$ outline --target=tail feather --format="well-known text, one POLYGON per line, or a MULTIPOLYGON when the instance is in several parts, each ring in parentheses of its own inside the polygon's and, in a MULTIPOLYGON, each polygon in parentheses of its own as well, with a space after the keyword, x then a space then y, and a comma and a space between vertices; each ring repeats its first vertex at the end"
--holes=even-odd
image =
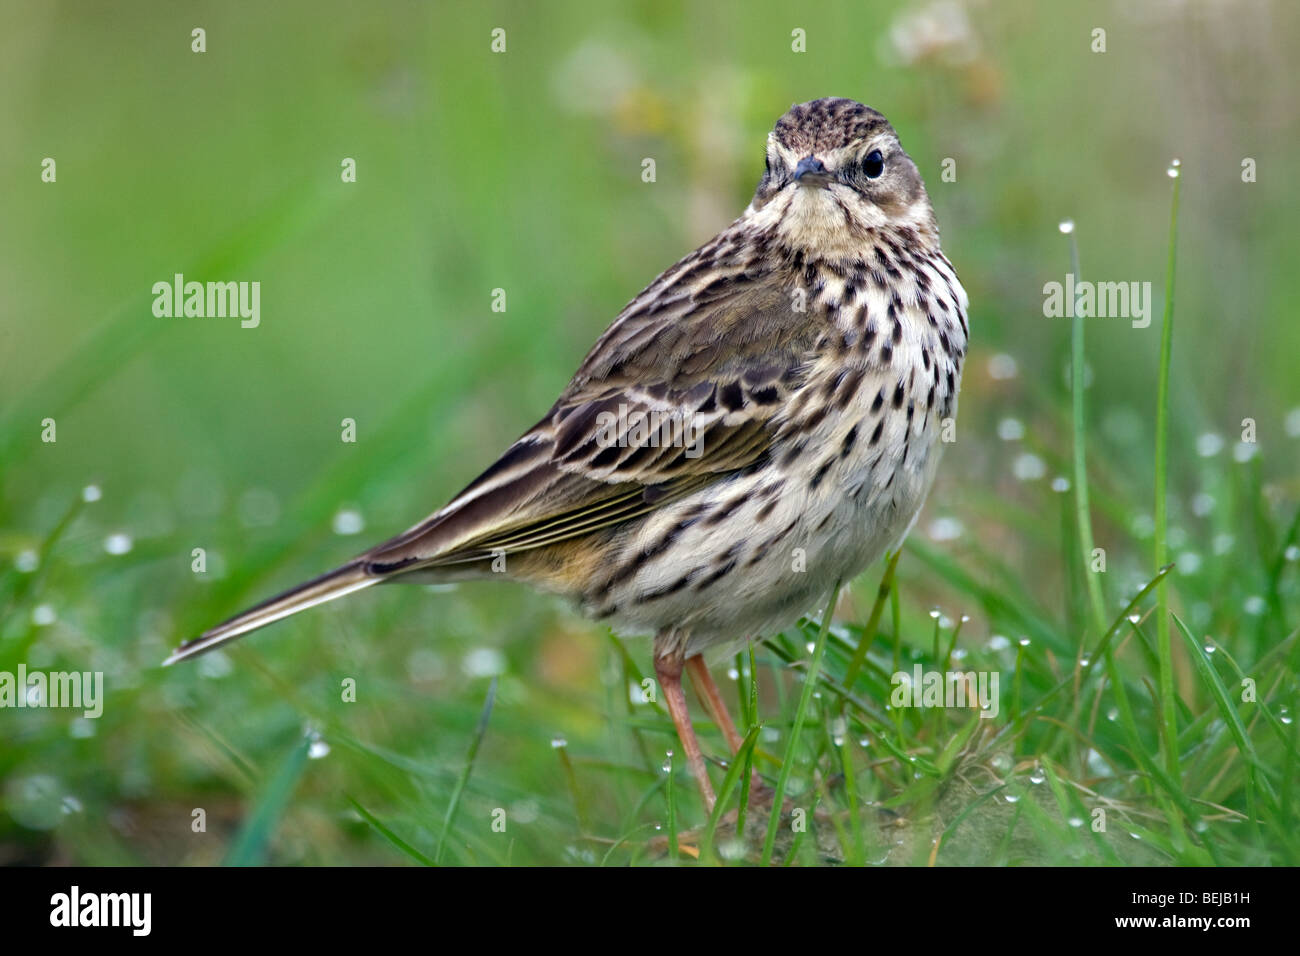
POLYGON ((184 643, 162 663, 166 666, 200 655, 252 631, 308 608, 327 602, 362 589, 383 579, 369 572, 364 561, 355 561, 275 596, 210 629, 198 637, 184 643))

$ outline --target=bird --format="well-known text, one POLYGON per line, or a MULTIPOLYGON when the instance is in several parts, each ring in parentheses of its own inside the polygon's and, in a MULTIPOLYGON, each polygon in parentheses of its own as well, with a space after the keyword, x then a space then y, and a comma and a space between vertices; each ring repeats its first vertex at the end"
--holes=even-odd
POLYGON ((165 665, 194 657, 285 617, 385 581, 445 582, 500 577, 568 598, 582 613, 625 637, 652 635, 655 676, 707 811, 716 800, 681 682, 687 673, 734 754, 742 742, 707 666, 751 641, 778 633, 827 600, 833 588, 903 544, 933 484, 945 433, 955 420, 962 367, 968 344, 968 296, 941 247, 938 224, 920 172, 883 114, 850 98, 830 97, 792 105, 766 136, 764 167, 751 201, 735 221, 658 276, 617 314, 546 414, 444 507, 342 566, 265 601, 181 644, 165 665))

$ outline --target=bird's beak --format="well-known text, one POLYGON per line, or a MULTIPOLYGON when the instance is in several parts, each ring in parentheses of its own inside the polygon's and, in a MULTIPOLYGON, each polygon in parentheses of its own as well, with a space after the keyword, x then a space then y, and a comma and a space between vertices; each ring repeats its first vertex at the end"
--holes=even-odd
POLYGON ((798 162, 793 174, 793 180, 797 183, 811 185, 823 185, 832 178, 830 173, 821 161, 810 154, 798 162))

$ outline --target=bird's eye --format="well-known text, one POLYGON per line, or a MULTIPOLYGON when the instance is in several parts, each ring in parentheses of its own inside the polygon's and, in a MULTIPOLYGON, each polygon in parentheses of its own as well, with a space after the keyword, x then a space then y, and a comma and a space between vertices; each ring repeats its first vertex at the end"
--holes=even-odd
POLYGON ((863 161, 863 169, 866 176, 870 179, 876 179, 883 173, 884 165, 884 159, 880 150, 873 150, 867 155, 863 161))

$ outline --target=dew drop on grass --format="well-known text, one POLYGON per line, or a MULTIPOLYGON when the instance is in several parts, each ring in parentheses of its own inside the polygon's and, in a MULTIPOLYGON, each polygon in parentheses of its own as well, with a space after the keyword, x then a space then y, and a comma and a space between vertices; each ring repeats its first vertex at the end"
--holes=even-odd
POLYGON ((1046 466, 1043 460, 1035 454, 1026 452, 1018 455, 1013 464, 1013 473, 1016 479, 1023 482, 1037 480, 1043 478, 1046 473, 1046 466))
POLYGON ((117 532, 109 535, 105 540, 103 546, 105 551, 111 555, 121 555, 129 553, 133 546, 133 539, 129 534, 122 532, 117 532))
POLYGON ((1005 417, 998 422, 997 429, 997 433, 999 438, 1004 441, 1016 441, 1020 440, 1024 437, 1025 431, 1023 423, 1019 419, 1012 417, 1005 417))
POLYGON ((1058 228, 1061 234, 1068 235, 1073 233, 1076 224, 1070 219, 1066 219, 1058 222, 1058 228))
POLYGON ((30 573, 36 570, 39 565, 39 556, 36 551, 29 549, 24 549, 15 556, 14 565, 15 569, 21 573, 30 573))
POLYGON ((7 812, 19 825, 31 830, 49 830, 57 825, 62 814, 63 788, 56 778, 47 774, 36 774, 11 778, 4 788, 4 801, 7 812))
POLYGON ((964 526, 958 519, 950 517, 939 517, 930 523, 927 529, 928 535, 932 541, 939 542, 949 541, 958 539, 964 533, 964 526))
MULTIPOLYGON (((988 371, 991 378, 995 380, 1005 380, 1014 379, 1018 374, 1018 366, 1015 358, 1006 353, 997 353, 990 358, 988 364, 988 371)), ((1296 434, 1300 434, 1299 427, 1296 434)), ((1299 414, 1300 409, 1296 409, 1299 414)))
POLYGON ((1257 595, 1250 595, 1244 603, 1244 609, 1246 613, 1255 616, 1259 616, 1265 613, 1267 606, 1264 598, 1257 595))
POLYGON ((554 749, 564 749, 567 745, 567 741, 565 737, 561 736, 556 736, 551 739, 551 747, 554 749))
POLYGON ((1193 825, 1193 830, 1198 833, 1205 833, 1209 827, 1208 823, 1203 819, 1198 819, 1193 825))
POLYGON ((89 484, 82 489, 82 498, 83 502, 90 503, 96 502, 100 500, 103 495, 99 486, 94 484, 89 484))
POLYGON ((1300 546, 1291 545, 1286 548, 1284 553, 1285 559, 1290 562, 1295 562, 1300 560, 1300 546))
POLYGON ((1084 820, 1081 818, 1076 816, 1074 817, 1070 817, 1067 822, 1073 828, 1077 828, 1082 827, 1084 820))
POLYGON ((1113 722, 1117 720, 1119 715, 1119 712, 1117 708, 1110 708, 1107 712, 1106 716, 1108 721, 1112 721, 1113 722))
POLYGON ((1030 639, 1026 637, 1022 637, 1018 642, 1019 647, 1026 647, 1030 646, 1030 639))
POLYGON ((740 677, 740 674, 738 669, 734 667, 728 669, 726 673, 729 680, 738 681, 740 677))
POLYGON ((1141 619, 1141 615, 1138 613, 1131 613, 1127 619, 1131 624, 1135 624, 1139 623, 1141 619))
POLYGON ((1194 514, 1199 517, 1204 517, 1210 514, 1214 508, 1215 502, 1213 495, 1205 492, 1200 492, 1194 496, 1191 503, 1191 507, 1194 514))
POLYGON ((1037 785, 1042 783, 1045 781, 1046 777, 1043 771, 1039 768, 1035 768, 1029 778, 1030 782, 1037 785))
POLYGON ((1017 803, 1021 799, 1019 794, 1006 794, 1004 798, 1007 803, 1017 803))
POLYGON ((1207 641, 1203 648, 1204 651, 1207 655, 1215 653, 1217 649, 1215 645, 1207 641))
POLYGON ((1202 457, 1213 457, 1221 452, 1224 446, 1224 439, 1216 433, 1207 432, 1199 435, 1196 441, 1197 453, 1202 457))
POLYGON ((831 728, 832 737, 836 747, 841 747, 844 745, 847 728, 847 720, 843 717, 837 717, 832 721, 831 728))
POLYGON ((365 524, 363 516, 354 509, 341 509, 333 516, 332 529, 336 535, 348 536, 357 534, 364 530, 365 524))
POLYGON ((34 607, 31 614, 32 623, 38 626, 47 626, 54 623, 56 619, 56 613, 51 605, 42 603, 34 607))
POLYGON ((229 657, 220 649, 201 656, 196 663, 195 668, 200 678, 207 679, 222 679, 233 672, 233 665, 229 657))
POLYGON ((315 760, 322 759, 329 754, 331 749, 328 743, 317 737, 311 741, 308 751, 308 758, 315 760))
POLYGON ((1051 491, 1058 493, 1065 493, 1069 491, 1071 487, 1070 480, 1062 476, 1056 476, 1051 483, 1051 491))
POLYGON ((1166 171, 1168 177, 1172 179, 1178 178, 1180 174, 1180 168, 1181 164, 1180 160, 1175 158, 1171 162, 1166 171))
POLYGON ((1010 642, 1008 638, 1002 635, 993 635, 990 639, 986 646, 988 651, 1000 651, 1005 650, 1010 647, 1010 642))

